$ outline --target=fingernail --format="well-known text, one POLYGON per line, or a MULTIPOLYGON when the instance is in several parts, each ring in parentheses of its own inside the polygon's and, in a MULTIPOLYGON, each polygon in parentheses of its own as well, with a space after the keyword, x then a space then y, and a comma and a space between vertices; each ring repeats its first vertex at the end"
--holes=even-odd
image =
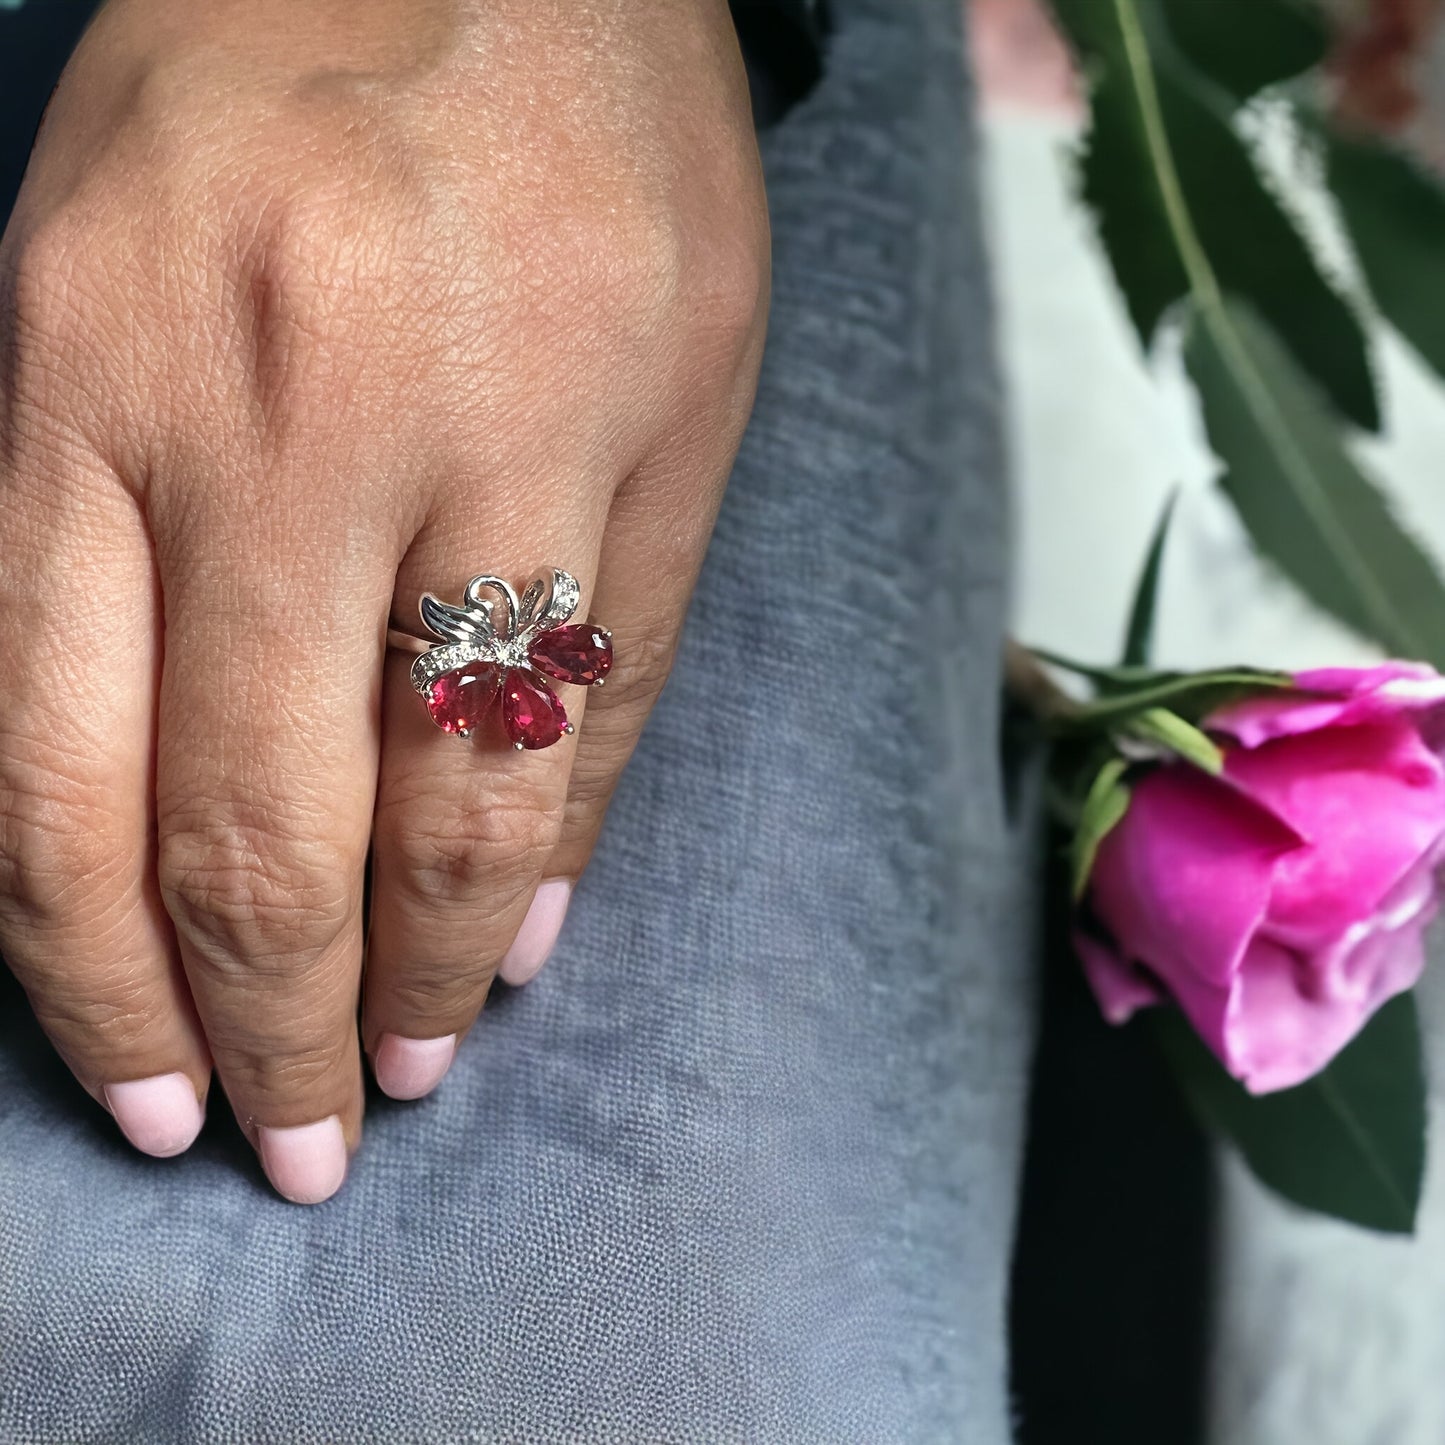
POLYGON ((266 1174, 279 1193, 292 1202, 300 1204, 314 1204, 329 1199, 340 1187, 347 1173, 348 1156, 339 1116, 332 1115, 318 1122, 294 1127, 262 1127, 258 1130, 260 1159, 266 1174))
POLYGON ((373 1056, 373 1072, 382 1091, 394 1099, 409 1100, 421 1098, 435 1088, 447 1072, 455 1054, 456 1034, 430 1039, 413 1039, 389 1033, 383 1035, 373 1056))
POLYGON ((204 1120, 203 1110, 190 1078, 181 1071, 135 1080, 109 1084, 102 1089, 106 1104, 128 1141, 142 1152, 157 1157, 171 1157, 185 1151, 197 1137, 204 1120))
POLYGON ((538 887, 532 903, 515 940, 503 959, 498 971, 501 979, 510 986, 520 986, 530 981, 548 960, 557 942, 569 904, 572 885, 564 878, 545 881, 538 887))

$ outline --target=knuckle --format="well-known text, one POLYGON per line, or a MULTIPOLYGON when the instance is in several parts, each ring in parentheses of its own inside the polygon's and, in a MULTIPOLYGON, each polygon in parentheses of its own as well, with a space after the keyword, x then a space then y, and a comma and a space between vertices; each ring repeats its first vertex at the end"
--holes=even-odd
POLYGON ((612 739, 603 739, 609 745, 604 749, 580 752, 569 782, 568 813, 565 830, 566 841, 573 841, 581 833, 588 832, 597 825, 616 788, 620 772, 631 752, 631 744, 623 743, 612 744, 612 739))
POLYGON ((672 628, 646 632, 628 641, 626 648, 618 648, 618 662, 608 680, 609 708, 648 710, 662 691, 671 673, 676 651, 676 635, 672 628))
POLYGON ((675 654, 675 632, 641 637, 618 649, 618 660, 603 693, 589 699, 585 721, 585 746, 579 749, 569 779, 564 841, 569 846, 598 825, 648 717, 670 674, 675 654))
POLYGON ((129 973, 97 976, 89 970, 73 976, 47 975, 44 990, 35 990, 32 996, 39 1021, 51 1035, 84 1039, 91 1049, 119 1048, 133 1043, 161 1013, 161 1001, 154 983, 129 973))
POLYGON ((266 259, 278 289, 291 296, 318 302, 324 299, 330 280, 347 269, 347 262, 353 257, 356 232, 333 199, 304 183, 282 193, 268 194, 253 223, 256 252, 266 259))
POLYGON ((293 1050, 272 1056, 248 1052, 245 1059, 245 1068, 257 1087, 272 1096, 289 1099, 313 1097, 324 1092, 341 1071, 336 1050, 320 1047, 293 1050))
POLYGON ((339 338, 360 278, 355 242, 361 228, 342 225, 337 205, 303 187, 286 194, 273 194, 257 205, 255 215, 239 228, 244 239, 237 262, 237 289, 249 311, 250 334, 263 372, 267 367, 293 384, 306 377, 311 369, 301 364, 339 338))
POLYGON ((158 844, 157 871, 162 898, 181 936, 197 949, 203 960, 222 968, 263 966, 321 953, 347 928, 356 913, 363 860, 356 849, 319 835, 302 820, 287 818, 274 809, 233 805, 196 806, 163 822, 158 844))
POLYGON ((61 334, 75 317, 76 284, 83 258, 92 247, 92 239, 62 210, 30 225, 7 246, 5 270, 10 324, 20 342, 33 344, 61 334))
POLYGON ((39 756, 18 757, 13 747, 0 762, 0 912, 32 929, 85 923, 123 891, 133 851, 122 842, 117 822, 94 800, 98 789, 79 778, 74 780, 39 756))
POLYGON ((390 865, 401 888, 423 904, 492 903, 499 907, 537 875, 560 831, 564 803, 536 799, 496 800, 464 807, 447 797, 417 798, 398 808, 386 834, 390 865))
MULTIPOLYGON (((248 1099, 286 1101, 288 1105, 300 1105, 301 1101, 344 1098, 351 1085, 353 1065, 342 1040, 315 1036, 309 1040, 251 1031, 244 1036, 208 1027, 208 1032, 229 1089, 248 1099)), ((246 1122, 266 1124, 270 1120, 252 1117, 246 1122)))
POLYGON ((225 199, 226 226, 233 239, 237 289, 255 308, 256 340, 264 341, 267 327, 292 325, 316 333, 321 340, 348 327, 348 333, 364 331, 363 322, 376 323, 376 309, 397 298, 383 289, 410 242, 422 229, 428 210, 423 199, 381 179, 381 159, 362 161, 334 146, 335 156, 323 170, 315 161, 288 164, 279 176, 269 169, 237 181, 225 199))
POLYGON ((766 246, 759 247, 747 236, 732 236, 712 240, 705 244, 694 264, 693 274, 699 278, 690 298, 692 312, 700 329, 730 338, 740 338, 751 334, 765 305, 769 289, 769 266, 766 246))
POLYGON ((574 289, 595 291, 614 298, 663 287, 681 273, 683 261, 683 234, 667 214, 655 207, 635 204, 630 199, 624 204, 599 211, 576 206, 549 224, 550 238, 545 255, 551 268, 574 289))
POLYGON ((384 1013, 390 1018, 435 1021, 439 1024, 463 1024, 476 1012, 481 991, 488 985, 494 971, 489 960, 474 958, 464 961, 460 970, 454 966, 419 968, 411 966, 397 972, 387 981, 384 1013))
POLYGON ((374 369, 395 364, 380 338, 397 336, 397 319, 419 304, 415 291, 403 297, 396 273, 396 236, 403 227, 394 217, 383 217, 370 188, 350 183, 343 172, 326 181, 306 176, 240 200, 230 282, 239 301, 242 353, 268 425, 280 433, 292 422, 310 429, 331 413, 341 395, 368 395, 364 382, 374 369))
POLYGON ((628 221, 608 227, 595 243, 611 294, 635 296, 655 307, 677 296, 689 267, 690 241, 686 228, 677 217, 667 212, 640 212, 628 221))
POLYGON ((528 215, 510 243, 518 261, 524 320, 564 325, 569 335, 593 346, 600 343, 608 356, 624 355, 637 343, 656 337, 675 324, 689 264, 690 240, 681 220, 646 198, 609 186, 605 191, 616 203, 603 206, 575 203, 556 214, 528 215))
POLYGON ((88 356, 93 370, 97 361, 90 340, 89 298, 94 296, 86 259, 100 249, 94 233, 61 212, 30 224, 6 242, 0 282, 0 316, 4 316, 4 385, 19 406, 12 410, 12 423, 24 412, 42 417, 74 409, 74 368, 88 356))

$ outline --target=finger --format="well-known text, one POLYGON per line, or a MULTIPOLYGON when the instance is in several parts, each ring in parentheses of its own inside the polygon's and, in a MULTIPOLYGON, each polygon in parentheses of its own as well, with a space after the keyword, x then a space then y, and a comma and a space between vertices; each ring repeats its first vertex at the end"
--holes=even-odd
POLYGON ((589 696, 586 729, 579 736, 559 840, 543 870, 545 881, 538 893, 540 917, 530 920, 499 973, 505 983, 526 984, 546 962, 559 935, 571 891, 591 857, 610 802, 649 715, 670 674, 683 624, 750 406, 755 369, 746 368, 728 405, 719 407, 706 425, 680 433, 679 441, 634 473, 616 495, 602 545, 593 614, 612 634, 614 663, 604 685, 589 696))
POLYGON ((225 1094, 277 1191, 295 1202, 317 1203, 339 1189, 362 1129, 362 1082, 355 1024, 361 963, 364 868, 374 795, 380 643, 397 555, 396 543, 344 507, 309 506, 303 488, 273 477, 272 490, 249 498, 206 501, 200 488, 172 531, 158 538, 167 620, 157 759, 158 874, 225 1094))
POLYGON ((6 680, 0 695, 0 949, 25 990, 40 1024, 83 1086, 113 1114, 126 1139, 145 1153, 166 1157, 186 1150, 201 1128, 212 1066, 153 876, 151 760, 153 746, 158 612, 152 548, 135 504, 112 474, 83 454, 61 456, 58 445, 41 457, 22 448, 0 480, 0 673, 6 680))
MULTIPOLYGON (((482 717, 475 736, 462 740, 437 728, 408 678, 412 657, 397 652, 388 659, 374 860, 374 900, 363 1009, 363 1033, 380 1087, 395 1097, 417 1098, 435 1085, 450 1064, 456 1043, 480 1013, 495 970, 525 921, 559 831, 575 741, 570 736, 537 751, 513 749, 494 710, 482 717)), ((439 522, 419 537, 403 567, 398 593, 403 609, 426 587, 458 600, 468 578, 494 557, 513 564, 519 583, 552 561, 586 580, 592 572, 607 504, 582 498, 523 522, 524 538, 439 522)), ((585 689, 555 685, 571 723, 580 729, 585 689)))

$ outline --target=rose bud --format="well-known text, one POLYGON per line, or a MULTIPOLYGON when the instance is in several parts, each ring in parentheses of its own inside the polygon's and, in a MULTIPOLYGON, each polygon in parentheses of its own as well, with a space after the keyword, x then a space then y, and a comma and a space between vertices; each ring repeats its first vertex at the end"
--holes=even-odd
POLYGON ((1424 932, 1437 911, 1437 867, 1445 856, 1445 772, 1439 750, 1445 730, 1445 680, 1427 667, 1393 662, 1376 668, 1320 670, 1295 676, 1299 692, 1279 691, 1234 703, 1206 718, 1202 726, 1223 748, 1224 768, 1218 777, 1179 761, 1156 766, 1134 779, 1126 813, 1101 842, 1075 936, 1087 976, 1106 1018, 1120 1024, 1141 1007, 1172 999, 1232 1075, 1254 1094, 1289 1088, 1318 1073, 1355 1036, 1382 1002, 1416 984, 1425 965, 1424 932))

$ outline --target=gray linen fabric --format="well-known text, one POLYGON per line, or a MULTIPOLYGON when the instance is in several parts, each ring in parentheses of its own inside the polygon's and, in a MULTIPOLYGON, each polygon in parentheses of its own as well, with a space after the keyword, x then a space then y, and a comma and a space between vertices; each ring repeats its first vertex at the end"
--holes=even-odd
POLYGON ((159 1163, 133 1154, 52 1057, 8 975, 0 987, 0 1441, 11 1442, 861 1442, 1006 1441, 1004 1306, 1028 1035, 1022 884, 1003 821, 995 716, 1004 544, 997 401, 956 12, 953 0, 841 0, 822 86, 764 140, 777 239, 773 331, 761 392, 672 682, 628 775, 554 961, 531 987, 495 1000, 437 1095, 414 1105, 373 1098, 364 1146, 342 1195, 314 1210, 287 1205, 267 1188, 217 1093, 208 1130, 187 1157, 159 1163))

